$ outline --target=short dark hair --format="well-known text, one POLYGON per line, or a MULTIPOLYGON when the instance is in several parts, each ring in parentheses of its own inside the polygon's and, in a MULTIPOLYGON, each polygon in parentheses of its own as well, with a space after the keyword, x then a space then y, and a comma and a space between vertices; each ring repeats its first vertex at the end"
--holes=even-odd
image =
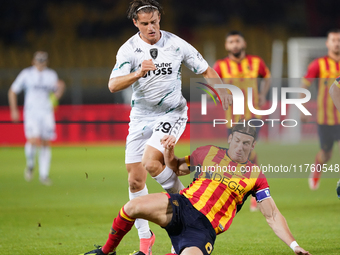
POLYGON ((328 37, 330 33, 340 33, 340 28, 332 28, 334 29, 330 29, 327 33, 327 37, 328 37))
POLYGON ((236 132, 237 132, 252 136, 254 138, 254 142, 257 138, 257 135, 256 128, 252 126, 249 125, 247 121, 241 120, 238 122, 242 122, 244 123, 234 125, 231 131, 233 135, 235 131, 236 132))
POLYGON ((160 14, 163 14, 163 9, 162 7, 157 1, 153 0, 134 0, 130 2, 129 7, 127 11, 127 17, 132 20, 136 20, 139 18, 138 17, 137 13, 141 11, 146 13, 150 13, 156 11, 157 9, 160 14))
POLYGON ((227 33, 225 38, 227 39, 229 36, 238 35, 242 37, 244 39, 245 39, 244 35, 239 31, 237 30, 233 30, 227 33))

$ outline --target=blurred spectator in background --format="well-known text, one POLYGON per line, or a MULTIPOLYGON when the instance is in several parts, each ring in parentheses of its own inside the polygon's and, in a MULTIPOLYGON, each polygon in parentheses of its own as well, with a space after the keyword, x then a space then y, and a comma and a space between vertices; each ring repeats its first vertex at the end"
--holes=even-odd
MULTIPOLYGON (((328 50, 327 56, 316 59, 308 66, 307 72, 304 77, 303 80, 302 88, 308 88, 311 84, 314 78, 318 78, 317 113, 318 134, 320 142, 320 149, 315 158, 314 171, 311 167, 311 172, 309 180, 309 185, 310 189, 314 190, 318 189, 320 182, 320 178, 323 164, 327 163, 331 159, 333 143, 337 141, 340 148, 340 115, 332 101, 331 95, 329 93, 330 88, 335 78, 340 75, 340 29, 331 29, 327 35, 326 46, 328 50)), ((301 114, 301 119, 304 123, 308 121, 308 116, 301 114)))
MULTIPOLYGON (((247 44, 243 35, 240 31, 231 31, 226 35, 225 44, 225 48, 229 55, 226 58, 216 61, 214 68, 219 75, 223 79, 225 83, 232 84, 240 88, 245 96, 247 103, 248 93, 248 89, 249 87, 253 89, 253 104, 256 110, 260 108, 266 103, 266 96, 270 87, 270 72, 263 60, 260 57, 246 54, 246 48, 247 44), (263 78, 260 85, 260 90, 258 93, 258 87, 257 78, 263 78)), ((231 132, 230 122, 235 123, 239 121, 241 116, 232 114, 233 107, 230 107, 226 112, 226 118, 228 121, 228 132, 231 132)), ((260 116, 255 116, 249 109, 246 104, 244 117, 246 121, 253 119, 260 119, 260 116)), ((248 159, 258 165, 257 154, 253 149, 248 159)), ((250 210, 253 211, 257 210, 257 204, 255 199, 251 197, 251 203, 250 210)), ((257 132, 258 134, 260 128, 258 126, 257 132)))
POLYGON ((35 164, 35 158, 37 147, 40 147, 39 156, 39 179, 42 184, 47 185, 52 185, 49 176, 51 156, 50 141, 56 138, 55 127, 55 123, 53 107, 63 94, 65 85, 63 81, 58 79, 58 75, 54 70, 47 68, 48 54, 42 51, 37 51, 34 55, 31 67, 26 68, 20 72, 10 88, 8 93, 8 97, 10 108, 11 118, 13 122, 18 122, 20 118, 17 101, 17 94, 23 91, 25 92, 24 113, 24 130, 27 141, 25 145, 26 165, 24 176, 27 181, 31 181, 33 177, 33 171, 35 164))

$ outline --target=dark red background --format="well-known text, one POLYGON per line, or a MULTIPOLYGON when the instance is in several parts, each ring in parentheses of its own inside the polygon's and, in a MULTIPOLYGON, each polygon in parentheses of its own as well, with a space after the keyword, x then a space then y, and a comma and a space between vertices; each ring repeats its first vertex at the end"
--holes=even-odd
MULTIPOLYGON (((56 110, 57 132, 57 138, 54 143, 60 144, 69 143, 102 142, 125 141, 128 131, 129 114, 131 109, 129 105, 117 104, 106 104, 104 105, 61 105, 56 110), (83 123, 69 124, 70 121, 78 121, 83 123), (98 122, 112 122, 110 123, 95 123, 98 122)), ((25 142, 23 127, 22 123, 15 124, 13 123, 0 123, 0 146, 19 145, 23 145, 25 142)), ((190 140, 190 131, 193 138, 197 137, 201 139, 219 138, 217 134, 225 133, 225 126, 221 125, 217 126, 214 132, 211 132, 211 128, 205 125, 200 125, 199 128, 190 130, 190 124, 188 124, 180 140, 190 140)), ((208 104, 208 112, 209 116, 207 120, 209 125, 211 126, 211 119, 224 117, 223 111, 221 107, 217 107, 213 104, 208 104)), ((8 107, 0 107, 0 121, 10 121, 10 113, 8 107)), ((316 133, 316 125, 312 123, 303 125, 303 134, 310 134, 312 135, 316 133)), ((188 112, 200 114, 200 102, 189 104, 189 107, 194 107, 188 112)), ((308 108, 313 114, 311 121, 315 120, 315 114, 316 102, 308 102, 308 108)), ((268 134, 268 125, 264 125, 260 133, 261 138, 267 138, 268 134)), ((204 117, 200 116, 198 120, 204 121, 204 117)), ((264 109, 271 108, 268 104, 264 109)), ((193 115, 193 119, 196 119, 193 115)))

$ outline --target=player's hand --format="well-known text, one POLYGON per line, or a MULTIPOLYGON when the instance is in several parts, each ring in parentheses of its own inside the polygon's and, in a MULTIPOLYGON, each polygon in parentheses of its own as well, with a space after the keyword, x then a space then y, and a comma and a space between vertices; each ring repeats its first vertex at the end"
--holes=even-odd
POLYGON ((18 109, 14 109, 16 110, 11 110, 11 120, 14 122, 19 122, 20 118, 20 114, 18 109))
POLYGON ((224 110, 227 110, 228 109, 231 104, 232 106, 233 100, 233 99, 232 95, 226 92, 224 93, 220 93, 220 97, 222 101, 222 105, 224 110))
POLYGON ((294 249, 295 254, 300 255, 312 255, 307 251, 305 251, 302 247, 298 246, 294 249))
POLYGON ((176 143, 176 138, 174 136, 170 135, 164 135, 160 142, 161 142, 161 143, 165 149, 166 149, 170 150, 174 148, 176 143))
POLYGON ((140 68, 136 71, 135 75, 140 78, 141 78, 146 75, 148 71, 152 71, 157 69, 152 60, 153 59, 148 59, 150 60, 144 60, 142 63, 140 68))

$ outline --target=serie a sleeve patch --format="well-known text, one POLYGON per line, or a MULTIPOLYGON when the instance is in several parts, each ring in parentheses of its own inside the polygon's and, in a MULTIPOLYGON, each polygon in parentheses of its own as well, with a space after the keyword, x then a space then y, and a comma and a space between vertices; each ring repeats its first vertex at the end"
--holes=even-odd
POLYGON ((269 188, 265 188, 265 189, 260 190, 256 192, 256 198, 257 202, 260 202, 270 197, 271 197, 269 188))

